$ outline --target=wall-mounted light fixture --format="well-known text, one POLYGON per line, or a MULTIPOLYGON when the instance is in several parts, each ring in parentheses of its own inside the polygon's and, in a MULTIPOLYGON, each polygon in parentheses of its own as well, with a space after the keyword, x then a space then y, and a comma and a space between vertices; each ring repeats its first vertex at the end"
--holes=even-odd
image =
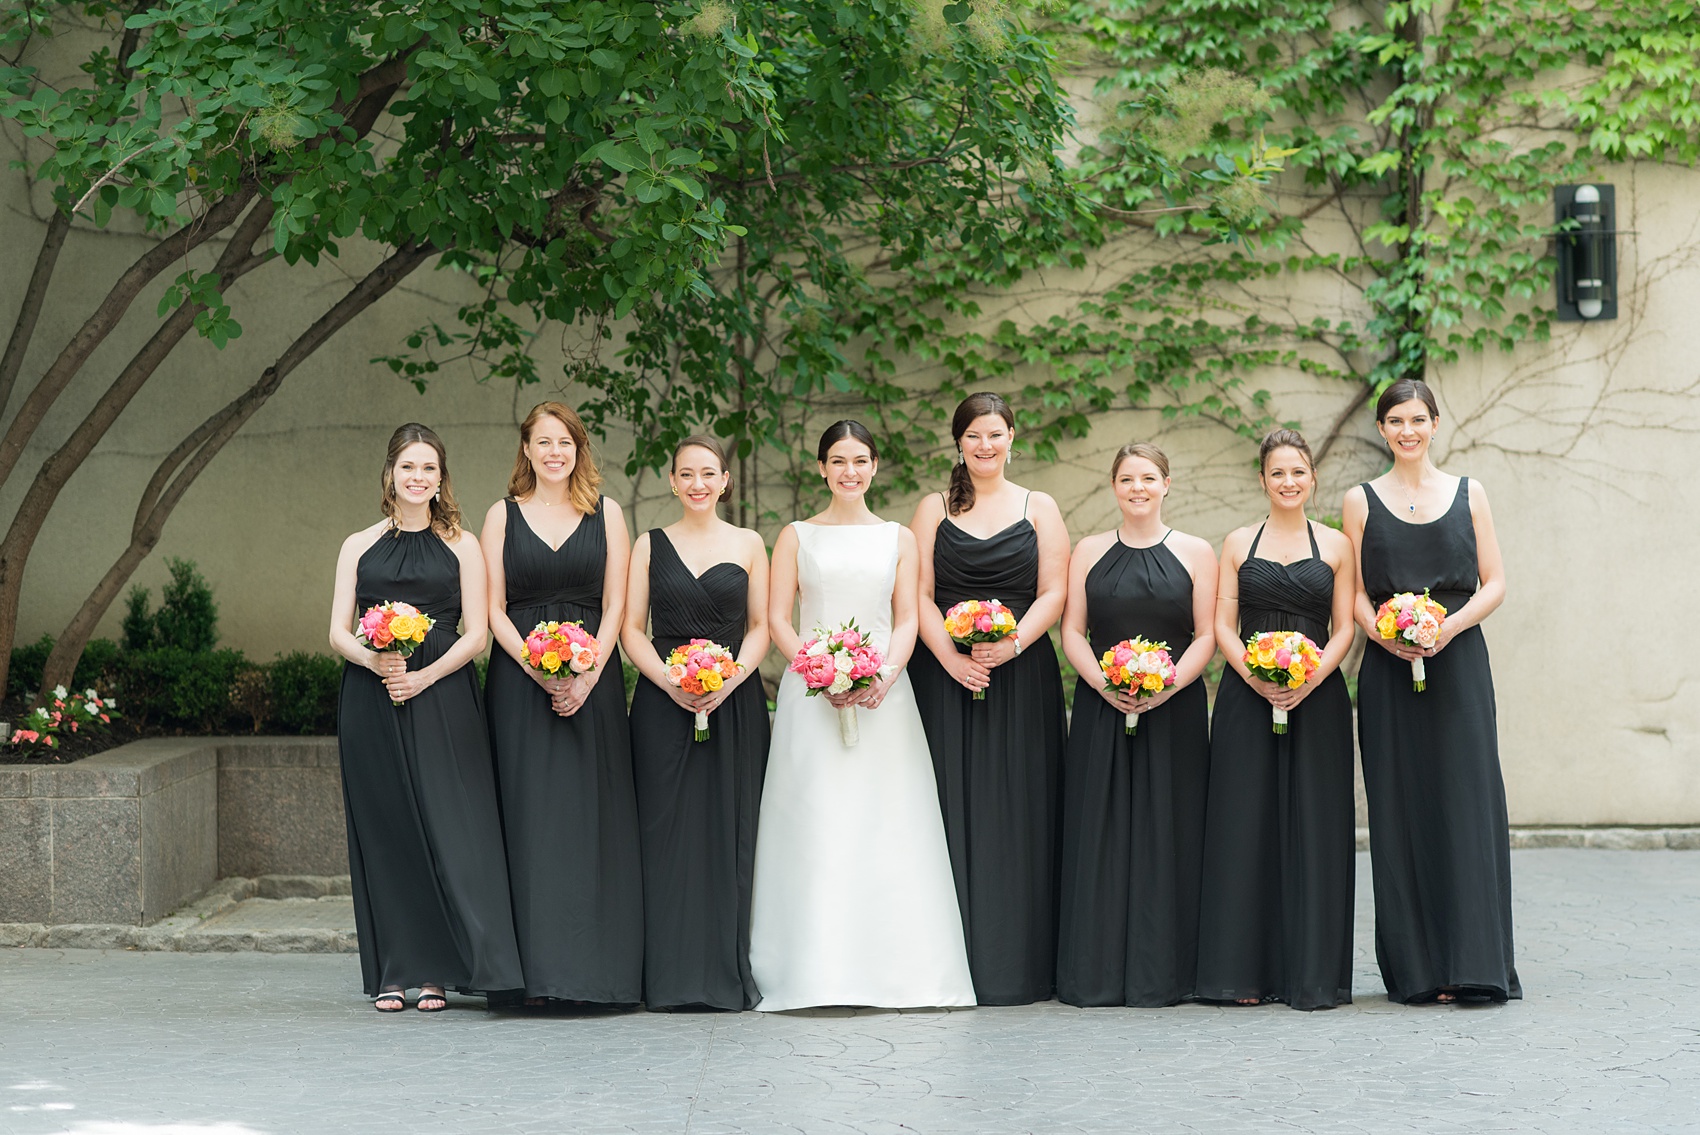
POLYGON ((1558 301, 1557 318, 1561 321, 1588 321, 1617 318, 1617 278, 1615 188, 1606 184, 1560 185, 1554 191, 1555 213, 1559 231, 1556 236, 1558 301))

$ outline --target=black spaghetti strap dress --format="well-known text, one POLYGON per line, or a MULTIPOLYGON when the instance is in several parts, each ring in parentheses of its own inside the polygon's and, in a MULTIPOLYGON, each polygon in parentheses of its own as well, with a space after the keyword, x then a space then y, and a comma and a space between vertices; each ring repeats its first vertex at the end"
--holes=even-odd
MULTIPOLYGON (((1197 997, 1216 1000, 1272 999, 1300 1010, 1350 1003, 1355 859, 1352 710, 1344 679, 1336 669, 1290 715, 1287 734, 1273 733, 1271 705, 1230 667, 1222 677, 1214 711, 1200 919, 1197 997)), ((1334 577, 1310 530, 1311 557, 1286 565, 1255 556, 1263 531, 1261 526, 1238 572, 1241 638, 1269 631, 1298 631, 1323 648, 1330 632, 1334 577)))
MULTIPOLYGON (((603 664, 606 669, 582 707, 569 718, 554 713, 548 696, 504 650, 492 654, 486 688, 526 995, 605 1004, 634 1005, 642 998, 643 931, 642 874, 634 787, 620 657, 614 649, 603 664)), ((508 500, 503 559, 509 617, 522 636, 542 621, 579 621, 602 641, 618 630, 600 626, 607 547, 602 501, 555 550, 532 531, 516 501, 508 500)))
MULTIPOLYGON (((1123 715, 1096 693, 1102 679, 1078 681, 1063 774, 1063 836, 1057 996, 1079 1006, 1159 1006, 1173 1004, 1191 995, 1197 968, 1199 895, 1206 795, 1210 760, 1206 692, 1200 680, 1187 685, 1157 709, 1141 714, 1135 736, 1125 735, 1123 715)), ((1118 540, 1090 570, 1085 583, 1090 643, 1099 655, 1121 640, 1136 636, 1165 642, 1177 662, 1194 637, 1193 582, 1185 566, 1166 545, 1166 541, 1148 548, 1133 548, 1118 540)))
MULTIPOLYGON (((1060 833, 1059 777, 1067 727, 1060 666, 1048 636, 1025 645, 1021 655, 994 669, 984 700, 977 700, 949 675, 923 643, 915 652, 908 668, 931 751, 977 1002, 981 1005, 1015 1005, 1050 999, 1054 988, 1057 903, 1057 858, 1060 833)), ((934 558, 935 598, 940 614, 966 599, 999 599, 1021 619, 1037 596, 1039 552, 1036 530, 1025 517, 985 540, 967 534, 947 517, 936 528, 934 558)))
MULTIPOLYGON (((364 988, 370 994, 431 984, 466 992, 495 993, 516 990, 523 983, 513 924, 492 765, 475 671, 470 663, 397 707, 374 672, 347 662, 341 680, 338 725, 352 888, 364 988)), ((415 671, 441 658, 457 640, 461 613, 460 560, 435 532, 428 530, 386 532, 357 561, 356 600, 359 612, 384 602, 409 602, 437 622, 406 662, 415 671)))
MULTIPOLYGON (((1497 748, 1496 708, 1487 646, 1479 625, 1460 633, 1439 654, 1425 661, 1426 691, 1414 692, 1409 664, 1372 642, 1366 649, 1359 677, 1359 736, 1369 815, 1378 961, 1389 998, 1396 1002, 1428 1001, 1445 987, 1498 1002, 1523 996, 1514 966, 1507 806, 1497 748)), ((1425 589, 1451 613, 1465 604, 1478 586, 1476 547, 1467 478, 1461 478, 1454 501, 1442 518, 1423 524, 1402 521, 1389 510, 1369 485, 1362 485, 1368 507, 1361 552, 1364 590, 1375 606, 1399 592, 1425 589)))
MULTIPOLYGON (((645 931, 645 1001, 649 1008, 700 1006, 731 1010, 751 1009, 761 998, 750 969, 750 916, 756 833, 770 734, 764 689, 758 676, 750 676, 708 717, 710 738, 694 741, 694 714, 679 707, 664 690, 642 677, 633 696, 630 719, 644 874, 645 931)), ((747 625, 748 575, 740 565, 722 561, 693 576, 664 531, 650 531, 649 591, 653 644, 662 658, 693 638, 708 638, 738 655, 747 625)))

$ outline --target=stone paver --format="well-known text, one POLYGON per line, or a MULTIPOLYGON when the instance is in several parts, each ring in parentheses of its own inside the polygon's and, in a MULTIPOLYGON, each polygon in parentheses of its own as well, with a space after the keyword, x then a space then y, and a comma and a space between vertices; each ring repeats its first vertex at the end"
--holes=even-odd
POLYGON ((788 1014, 590 1014, 544 1017, 488 1013, 457 997, 447 1014, 379 1016, 358 993, 357 963, 349 956, 0 949, 0 1132, 9 1135, 286 1135, 298 1133, 683 1133, 1256 1132, 1700 1132, 1700 855, 1563 849, 1514 853, 1520 967, 1528 999, 1505 1006, 1398 1007, 1382 997, 1369 952, 1368 861, 1360 857, 1357 1004, 1325 1013, 1190 1006, 1166 1010, 1078 1010, 1061 1005, 940 1012, 823 1011, 788 1014))
POLYGON ((329 896, 324 898, 246 899, 201 923, 204 930, 298 930, 302 929, 344 931, 352 935, 355 929, 354 912, 352 898, 345 896, 329 896))

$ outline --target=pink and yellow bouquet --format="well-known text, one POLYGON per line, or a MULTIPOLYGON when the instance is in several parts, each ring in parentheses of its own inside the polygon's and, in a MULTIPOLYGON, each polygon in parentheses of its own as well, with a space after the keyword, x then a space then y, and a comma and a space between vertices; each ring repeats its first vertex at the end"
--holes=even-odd
MULTIPOLYGON (((1119 642, 1101 655, 1100 664, 1107 686, 1130 693, 1137 698, 1147 698, 1175 684, 1176 668, 1164 642, 1155 642, 1136 637, 1119 642)), ((1130 736, 1137 733, 1138 713, 1127 713, 1125 720, 1125 733, 1130 736)))
MULTIPOLYGON (((356 635, 358 641, 372 651, 396 653, 404 659, 410 656, 424 640, 436 621, 409 604, 401 602, 388 602, 373 606, 362 615, 356 635)), ((399 706, 404 703, 392 700, 392 705, 399 706)))
POLYGON ((527 664, 533 669, 555 676, 569 677, 590 672, 596 668, 599 656, 599 642, 578 622, 547 621, 538 623, 527 635, 524 645, 527 664), (568 674, 560 675, 564 668, 568 674))
MULTIPOLYGON (((883 656, 852 619, 836 627, 816 630, 815 637, 805 641, 787 668, 800 675, 807 687, 806 696, 814 696, 823 692, 836 695, 869 687, 884 671, 883 656)), ((847 746, 854 746, 859 740, 855 706, 839 708, 840 739, 847 746)))
MULTIPOLYGON (((695 638, 675 648, 665 660, 667 681, 687 693, 698 696, 721 689, 726 681, 736 676, 741 668, 728 649, 707 639, 695 638)), ((696 711, 694 721, 694 741, 707 741, 710 737, 707 712, 696 711)))
MULTIPOLYGON (((1383 640, 1399 640, 1423 648, 1432 648, 1437 641, 1447 611, 1445 607, 1430 597, 1426 588, 1421 597, 1410 591, 1396 594, 1381 604, 1376 617, 1377 630, 1383 640)), ((1421 692, 1427 687, 1424 659, 1420 657, 1411 661, 1414 691, 1421 692)))
MULTIPOLYGON (((1013 612, 998 599, 984 600, 970 599, 955 604, 945 612, 944 622, 947 632, 956 643, 967 645, 983 642, 995 642, 1015 633, 1018 623, 1013 612)), ((985 700, 985 689, 973 691, 972 700, 985 700)))
MULTIPOLYGON (((1310 679, 1321 665, 1321 653, 1314 642, 1306 636, 1295 631, 1268 631, 1247 639, 1243 660, 1252 677, 1263 681, 1285 685, 1288 689, 1297 689, 1310 679)), ((1287 732, 1288 710, 1272 707, 1273 732, 1280 735, 1287 732)))

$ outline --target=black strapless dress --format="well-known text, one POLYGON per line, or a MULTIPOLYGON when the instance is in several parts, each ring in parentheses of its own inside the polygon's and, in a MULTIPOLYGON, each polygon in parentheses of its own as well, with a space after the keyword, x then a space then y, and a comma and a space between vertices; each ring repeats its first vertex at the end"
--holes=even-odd
MULTIPOLYGON (((1102 678, 1078 681, 1063 776, 1063 837, 1057 997, 1079 1006, 1163 1006, 1191 996, 1197 967, 1199 895, 1206 793, 1210 762, 1206 692, 1200 680, 1187 685, 1160 707, 1141 715, 1135 736, 1125 735, 1124 716, 1097 694, 1102 678)), ((1089 571, 1085 584, 1090 642, 1099 655, 1119 641, 1136 636, 1165 642, 1177 662, 1193 639, 1193 581, 1185 567, 1164 542, 1141 550, 1118 540, 1089 571)))
MULTIPOLYGON (((565 718, 552 711, 549 697, 504 650, 492 653, 486 688, 526 995, 608 1004, 637 1004, 642 998, 643 932, 642 866, 621 664, 617 649, 608 653, 604 673, 577 714, 565 718)), ((509 500, 503 558, 509 617, 522 636, 542 621, 579 621, 601 640, 619 629, 600 627, 607 545, 602 502, 557 550, 533 533, 517 503, 509 500)))
MULTIPOLYGON (((630 721, 644 871, 645 947, 645 1001, 650 1008, 699 1005, 732 1010, 751 1009, 761 999, 749 963, 751 902, 756 833, 770 734, 764 690, 759 677, 751 676, 709 718, 709 739, 694 741, 694 716, 648 679, 640 679, 632 703, 630 721)), ((662 529, 650 532, 649 594, 653 644, 662 658, 693 638, 707 638, 738 654, 747 624, 748 575, 740 565, 722 561, 694 577, 662 529)))
MULTIPOLYGON (((1273 733, 1271 705, 1230 668, 1223 674, 1214 710, 1199 936, 1198 997, 1218 1000, 1275 999, 1300 1010, 1350 1003, 1355 858, 1352 711, 1344 679, 1336 669, 1291 713, 1286 735, 1273 733)), ((1311 558, 1285 565, 1255 556, 1263 532, 1261 526, 1238 573, 1241 635, 1246 638, 1268 631, 1299 631, 1323 648, 1330 634, 1334 576, 1310 532, 1311 558)))
MULTIPOLYGON (((1059 777, 1067 729, 1060 668, 1048 635, 1024 647, 1022 655, 994 669, 984 700, 977 701, 946 671, 923 643, 912 656, 909 671, 933 762, 977 1001, 980 1005, 1015 1005, 1050 999, 1054 988, 1059 818, 1059 777)), ((947 518, 937 526, 934 551, 935 597, 940 613, 964 599, 1000 599, 1021 619, 1037 596, 1039 554, 1037 533, 1025 517, 984 541, 967 534, 947 518)))
MULTIPOLYGON (((1359 736, 1369 815, 1378 961, 1389 998, 1397 1002, 1428 1001, 1444 986, 1501 1001, 1522 996, 1513 958, 1508 815, 1497 746, 1496 707, 1487 646, 1479 625, 1462 632, 1425 663, 1426 691, 1413 691, 1409 664, 1372 642, 1366 649, 1359 677, 1359 736)), ((1361 552, 1364 589, 1375 606, 1399 592, 1428 590, 1451 613, 1466 603, 1478 586, 1476 546, 1466 478, 1462 478, 1447 514, 1425 525, 1401 521, 1365 483, 1368 509, 1361 552)))
MULTIPOLYGON (((339 698, 338 725, 352 887, 364 987, 368 994, 432 984, 467 992, 502 993, 520 988, 523 980, 515 939, 491 758, 474 667, 467 665, 397 707, 374 672, 348 662, 344 667, 339 698)), ((457 641, 461 607, 459 559, 434 531, 398 531, 381 536, 357 563, 356 602, 360 613, 383 602, 409 602, 437 622, 406 663, 416 671, 442 657, 457 641)))

